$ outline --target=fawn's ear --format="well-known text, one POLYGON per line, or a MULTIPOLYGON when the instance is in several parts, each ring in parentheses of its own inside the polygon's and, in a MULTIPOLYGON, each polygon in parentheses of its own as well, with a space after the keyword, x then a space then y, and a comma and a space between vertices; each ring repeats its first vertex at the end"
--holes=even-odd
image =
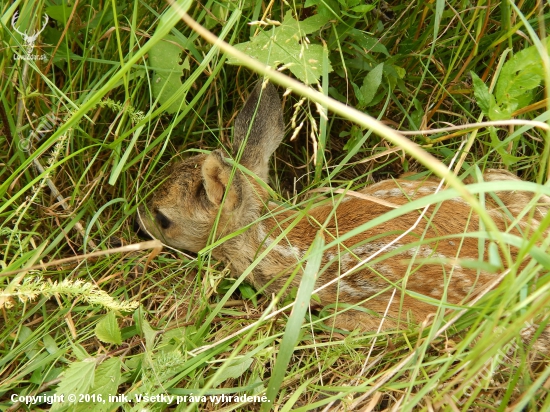
POLYGON ((221 205, 226 188, 230 185, 222 208, 227 211, 232 211, 240 205, 242 197, 240 179, 235 173, 230 184, 229 182, 231 177, 232 167, 224 160, 222 151, 219 149, 213 151, 207 156, 202 165, 202 173, 205 191, 210 202, 217 206, 221 205))
POLYGON ((270 157, 280 144, 284 135, 284 128, 282 108, 278 94, 273 85, 267 83, 264 88, 261 81, 253 90, 241 111, 235 120, 234 133, 233 155, 237 155, 241 146, 244 145, 243 151, 240 163, 260 176, 263 180, 267 180, 270 157))

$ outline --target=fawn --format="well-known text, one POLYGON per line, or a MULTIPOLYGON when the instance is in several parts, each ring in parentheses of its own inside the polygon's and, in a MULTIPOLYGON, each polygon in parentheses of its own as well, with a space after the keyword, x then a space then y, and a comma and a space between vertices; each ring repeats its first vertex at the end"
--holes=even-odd
MULTIPOLYGON (((269 161, 285 135, 281 103, 274 86, 261 83, 253 90, 234 123, 234 141, 231 154, 244 168, 236 168, 226 159, 227 153, 221 148, 206 154, 199 154, 172 166, 167 179, 154 193, 150 200, 139 208, 139 225, 151 235, 172 247, 197 253, 214 241, 227 237, 225 241, 214 248, 211 253, 215 258, 230 264, 233 272, 241 273, 251 265, 263 250, 271 248, 265 258, 258 262, 248 279, 257 289, 269 294, 278 294, 283 287, 299 286, 301 269, 290 279, 321 227, 327 244, 390 210, 391 204, 399 206, 435 192, 439 182, 436 178, 419 181, 400 179, 382 181, 367 187, 354 196, 343 196, 326 199, 304 211, 289 209, 269 201, 265 183, 268 179, 269 161)), ((480 230, 479 219, 466 201, 457 197, 430 207, 415 229, 384 250, 384 254, 361 265, 356 265, 389 243, 410 228, 419 217, 420 211, 416 210, 347 238, 325 251, 316 283, 317 287, 346 274, 318 293, 321 306, 340 304, 339 313, 328 322, 337 328, 371 330, 378 328, 384 313, 383 330, 414 322, 421 322, 442 303, 463 303, 495 278, 496 274, 460 265, 466 260, 479 260, 479 239, 467 234, 480 230), (396 287, 398 292, 391 303, 389 298, 396 287)), ((520 192, 497 192, 499 201, 487 196, 486 209, 501 231, 506 230, 516 216, 532 198, 531 194, 520 192)), ((513 234, 531 233, 548 210, 543 204, 529 219, 524 218, 511 230, 513 234)), ((514 174, 501 170, 490 170, 484 174, 484 180, 519 180, 514 174)), ((542 195, 541 202, 550 204, 550 198, 542 195)), ((483 251, 483 260, 488 261, 488 251, 483 251)), ((514 257, 518 251, 511 249, 514 257)))

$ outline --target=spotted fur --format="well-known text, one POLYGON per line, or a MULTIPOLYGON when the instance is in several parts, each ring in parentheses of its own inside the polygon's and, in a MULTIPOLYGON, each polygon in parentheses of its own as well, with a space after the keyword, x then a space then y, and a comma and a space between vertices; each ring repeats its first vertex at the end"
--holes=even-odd
MULTIPOLYGON (((284 132, 281 104, 273 85, 255 87, 235 123, 235 140, 230 154, 220 148, 207 155, 197 155, 173 166, 165 182, 139 210, 142 228, 168 245, 180 249, 197 252, 220 239, 227 239, 212 250, 213 257, 230 264, 233 272, 239 274, 251 266, 264 251, 270 249, 269 253, 255 265, 248 280, 258 289, 269 295, 279 293, 287 282, 290 287, 299 285, 304 257, 318 231, 322 229, 326 244, 345 237, 350 231, 392 210, 387 205, 351 196, 340 199, 336 196, 324 200, 306 210, 293 210, 270 202, 263 181, 267 180, 269 159, 281 142, 284 132), (230 156, 251 172, 246 173, 229 161, 230 156)), ((496 278, 495 271, 475 270, 466 261, 488 260, 487 248, 479 254, 480 243, 477 237, 469 235, 480 230, 479 218, 464 199, 457 197, 432 206, 414 230, 389 247, 386 246, 415 224, 420 214, 420 210, 414 210, 399 217, 374 226, 329 247, 325 252, 316 284, 318 288, 342 276, 318 293, 322 306, 341 304, 358 306, 334 316, 333 325, 339 328, 372 330, 378 327, 385 312, 384 328, 421 322, 443 305, 464 303, 496 278), (385 251, 367 261, 368 257, 385 247, 385 251), (398 292, 391 304, 389 299, 394 289, 398 292)), ((550 199, 545 196, 539 198, 535 213, 514 221, 533 198, 532 194, 521 192, 497 192, 498 201, 486 195, 486 209, 500 230, 524 237, 531 235, 547 212, 550 199)), ((400 206, 436 192, 439 182, 436 178, 417 181, 401 179, 383 181, 365 188, 359 192, 400 206)), ((501 170, 489 170, 483 176, 484 181, 519 180, 514 174, 501 170)), ((515 258, 518 250, 511 248, 510 253, 515 258)))

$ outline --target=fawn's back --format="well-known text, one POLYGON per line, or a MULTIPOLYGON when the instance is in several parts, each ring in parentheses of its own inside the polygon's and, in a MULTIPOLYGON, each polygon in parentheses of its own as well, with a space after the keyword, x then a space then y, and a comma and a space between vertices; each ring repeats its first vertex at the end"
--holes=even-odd
MULTIPOLYGON (((478 216, 462 198, 453 198, 429 207, 424 215, 419 208, 361 231, 356 229, 392 210, 392 205, 400 206, 436 192, 440 183, 437 179, 413 180, 400 179, 383 181, 370 186, 353 195, 332 196, 302 210, 292 210, 270 202, 262 180, 267 182, 269 159, 283 138, 284 128, 281 105, 276 90, 269 84, 254 89, 235 121, 234 145, 230 151, 232 157, 250 173, 234 166, 223 149, 192 157, 172 166, 165 181, 146 204, 139 208, 140 225, 154 237, 175 248, 197 252, 219 239, 228 238, 212 250, 214 258, 227 262, 238 275, 254 264, 249 280, 257 289, 269 294, 277 294, 285 287, 299 286, 305 254, 320 229, 327 245, 315 287, 326 285, 318 294, 322 306, 340 304, 339 314, 334 317, 334 326, 349 330, 357 328, 370 330, 379 326, 383 312, 388 312, 382 327, 391 328, 399 322, 421 322, 441 304, 465 302, 495 278, 495 270, 482 270, 479 261, 489 262, 487 239, 483 237, 478 216), (256 259, 266 250, 270 250, 263 259, 256 259), (395 288, 397 292, 393 301, 389 298, 395 288)), ((521 192, 497 192, 497 197, 486 196, 486 210, 499 229, 523 237, 530 235, 547 212, 550 199, 543 195, 533 215, 515 219, 532 199, 532 194, 521 192)), ((519 180, 515 175, 501 170, 490 170, 483 175, 484 181, 519 180)), ((511 248, 510 253, 514 259, 518 250, 511 248)))

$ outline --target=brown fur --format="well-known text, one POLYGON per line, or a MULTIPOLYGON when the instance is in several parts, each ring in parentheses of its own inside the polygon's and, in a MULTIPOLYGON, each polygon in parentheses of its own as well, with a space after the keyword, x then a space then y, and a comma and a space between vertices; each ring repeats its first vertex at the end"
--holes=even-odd
MULTIPOLYGON (((240 163, 258 177, 236 170, 227 160, 223 149, 195 156, 172 167, 165 183, 139 211, 142 228, 171 247, 197 252, 212 242, 227 236, 227 240, 212 250, 214 258, 230 263, 237 275, 247 269, 266 248, 273 247, 268 255, 255 266, 248 279, 258 289, 270 294, 279 293, 297 266, 302 265, 304 256, 317 232, 322 229, 327 244, 391 210, 388 206, 353 196, 328 198, 304 211, 292 211, 269 202, 267 193, 258 180, 267 180, 269 159, 282 140, 284 128, 279 98, 273 86, 268 84, 265 88, 256 87, 235 122, 235 140, 231 154, 236 160, 241 153, 240 163), (285 231, 289 231, 278 243, 274 244, 285 231), (213 226, 219 213, 218 225, 213 226)), ((347 310, 334 317, 334 327, 350 330, 357 328, 372 330, 378 327, 389 303, 389 297, 395 287, 398 293, 391 303, 383 327, 388 328, 411 321, 420 323, 440 305, 463 303, 495 278, 496 273, 464 267, 464 260, 478 260, 479 239, 467 235, 480 229, 478 217, 463 199, 455 198, 431 206, 416 228, 378 256, 352 270, 358 264, 409 229, 419 217, 420 210, 413 211, 364 231, 326 250, 316 285, 321 286, 346 273, 342 278, 319 292, 322 306, 338 303, 357 305, 368 310, 347 310)), ((499 229, 520 236, 526 236, 534 231, 547 210, 550 199, 543 195, 534 215, 524 217, 512 228, 513 218, 521 212, 532 198, 532 194, 521 192, 497 192, 498 197, 511 216, 491 196, 486 196, 486 208, 499 229)), ((435 193, 439 182, 436 178, 419 181, 399 179, 380 182, 363 189, 361 193, 399 205, 435 193)), ((520 179, 503 170, 490 170, 482 176, 485 181, 520 179)), ((299 286, 301 272, 300 268, 290 285, 299 286)), ((482 259, 487 263, 489 254, 484 250, 482 259)), ((518 251, 511 249, 511 255, 515 258, 518 251)))

